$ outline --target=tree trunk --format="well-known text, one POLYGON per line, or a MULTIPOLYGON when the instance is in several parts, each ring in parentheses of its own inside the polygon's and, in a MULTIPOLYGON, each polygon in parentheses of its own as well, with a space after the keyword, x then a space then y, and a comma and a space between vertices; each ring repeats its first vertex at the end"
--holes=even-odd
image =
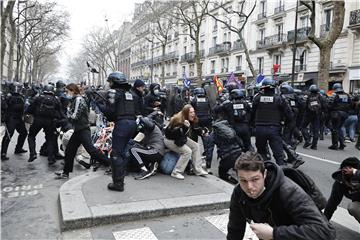
POLYGON ((164 43, 162 46, 162 54, 161 69, 161 80, 160 82, 162 87, 166 86, 165 85, 165 63, 164 58, 165 60, 165 54, 166 46, 164 43))
POLYGON ((6 23, 10 15, 12 15, 13 9, 15 5, 15 1, 8 1, 8 2, 5 9, 1 15, 1 41, 0 39, 1 45, 1 52, 0 67, 1 71, 0 75, 2 79, 3 75, 3 70, 5 58, 5 54, 7 46, 6 35, 6 28, 7 24, 6 23))
POLYGON ((238 33, 239 38, 242 45, 243 45, 246 58, 246 60, 247 62, 254 79, 256 78, 256 73, 252 63, 248 49, 246 44, 241 34, 242 33, 238 33))
POLYGON ((318 77, 318 82, 319 88, 324 90, 327 91, 328 89, 329 72, 330 64, 330 60, 331 48, 328 47, 328 46, 324 46, 326 47, 320 48, 320 59, 318 77))
MULTIPOLYGON (((195 60, 197 72, 197 76, 196 83, 199 88, 202 84, 202 67, 200 59, 201 59, 200 53, 199 42, 199 32, 198 30, 195 34, 195 60)), ((199 29, 200 31, 200 28, 199 29)))
POLYGON ((13 71, 14 53, 14 49, 16 38, 16 28, 15 23, 13 19, 12 12, 9 16, 9 19, 11 34, 9 48, 9 53, 8 70, 8 79, 11 80, 12 80, 13 76, 13 71))
POLYGON ((24 39, 21 46, 21 49, 19 57, 20 57, 20 62, 19 79, 20 79, 24 82, 27 82, 25 77, 23 80, 23 73, 25 62, 26 61, 25 58, 25 52, 26 54, 25 47, 25 39, 24 39))

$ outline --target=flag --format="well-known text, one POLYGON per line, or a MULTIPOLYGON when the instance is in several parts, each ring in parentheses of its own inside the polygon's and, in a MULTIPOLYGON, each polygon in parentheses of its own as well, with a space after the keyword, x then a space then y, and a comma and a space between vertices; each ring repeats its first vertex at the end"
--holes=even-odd
POLYGON ((184 72, 183 79, 183 83, 184 87, 189 88, 191 84, 191 82, 186 76, 184 72))
POLYGON ((224 89, 224 88, 221 82, 218 78, 217 75, 214 75, 214 76, 213 80, 217 88, 218 93, 221 93, 224 89))
POLYGON ((256 83, 258 83, 262 82, 262 80, 266 77, 264 75, 260 74, 256 77, 256 83))
POLYGON ((242 83, 236 78, 234 72, 232 72, 228 79, 227 84, 228 85, 234 82, 237 86, 239 88, 237 89, 242 89, 243 87, 242 83))

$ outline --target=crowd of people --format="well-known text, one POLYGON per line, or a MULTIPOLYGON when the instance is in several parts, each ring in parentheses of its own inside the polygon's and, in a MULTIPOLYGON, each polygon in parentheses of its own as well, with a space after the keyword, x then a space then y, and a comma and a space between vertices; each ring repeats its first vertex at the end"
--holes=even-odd
MULTIPOLYGON (((253 207, 251 200, 257 199, 265 190, 267 196, 272 194, 278 186, 287 186, 283 192, 277 192, 279 201, 275 207, 275 211, 280 211, 279 206, 287 206, 290 215, 305 211, 300 203, 288 201, 293 205, 282 205, 280 201, 291 198, 290 188, 304 201, 309 199, 300 197, 304 194, 285 179, 280 171, 281 167, 297 168, 306 162, 296 153, 297 144, 303 143, 303 148, 317 149, 318 141, 324 140, 324 135, 331 133, 331 150, 343 150, 346 146, 345 142, 355 142, 355 151, 360 150, 360 137, 355 134, 359 130, 360 108, 360 96, 350 95, 344 91, 340 83, 333 84, 333 95, 328 96, 314 84, 306 92, 295 89, 285 82, 281 83, 270 78, 265 78, 260 85, 242 89, 235 84, 228 84, 222 92, 212 91, 217 88, 209 82, 201 87, 189 88, 175 86, 165 91, 158 83, 152 83, 147 87, 144 81, 137 79, 131 86, 123 72, 113 72, 108 76, 109 90, 101 86, 97 88, 80 84, 71 83, 67 85, 60 81, 55 84, 40 85, 14 82, 3 82, 1 96, 1 119, 6 128, 6 133, 2 141, 1 161, 9 160, 7 153, 8 147, 15 130, 19 133, 14 154, 23 154, 27 152, 23 147, 28 137, 29 163, 37 160, 36 143, 36 136, 43 129, 46 140, 40 150, 40 155, 47 156, 49 165, 53 165, 57 160, 64 159, 64 169, 55 173, 57 179, 68 179, 80 146, 90 155, 91 162, 78 161, 85 168, 104 166, 107 173, 112 175, 112 182, 107 185, 109 190, 124 191, 124 179, 128 170, 136 170, 138 174, 135 179, 144 179, 156 174, 168 151, 178 154, 177 160, 170 174, 171 177, 181 180, 185 178, 185 173, 200 176, 209 174, 216 145, 219 161, 218 174, 220 178, 236 185, 239 180, 230 173, 233 169, 240 181, 233 194, 229 226, 229 236, 243 234, 245 223, 248 217, 256 222, 265 222, 263 213, 250 217, 254 212, 246 212, 253 207), (259 173, 255 181, 260 181, 271 175, 276 184, 265 188, 264 182, 253 189, 248 187, 245 183, 254 181, 248 171, 259 173), (98 125, 100 120, 102 130, 111 128, 111 131, 104 131, 108 136, 99 136, 98 125), (96 145, 99 139, 105 141, 106 149, 96 145), (242 205, 238 205, 243 197, 252 199, 242 205), (251 136, 255 136, 255 147, 251 141, 251 136), (275 161, 271 163, 270 148, 275 161), (60 147, 58 139, 62 136, 63 142, 60 147), (198 144, 201 137, 203 148, 198 144), (300 209, 293 208, 296 204, 300 209)), ((329 220, 344 195, 358 203, 360 199, 359 176, 360 162, 355 157, 350 164, 345 164, 339 173, 334 174, 335 182, 329 204, 325 209, 325 215, 329 220), (343 181, 345 175, 349 183, 342 188, 343 181)), ((317 239, 333 239, 331 226, 320 215, 314 214, 316 207, 310 206, 306 213, 313 216, 315 224, 303 229, 278 229, 270 236, 282 239, 299 239, 298 235, 309 236, 321 225, 325 226, 317 239), (283 237, 287 234, 294 237, 283 237)), ((253 230, 268 240, 269 229, 263 226, 254 226, 253 230)), ((275 219, 274 224, 288 224, 286 218, 275 219)), ((350 213, 359 221, 360 215, 359 210, 354 210, 350 213)), ((262 202, 273 200, 267 197, 262 202)))

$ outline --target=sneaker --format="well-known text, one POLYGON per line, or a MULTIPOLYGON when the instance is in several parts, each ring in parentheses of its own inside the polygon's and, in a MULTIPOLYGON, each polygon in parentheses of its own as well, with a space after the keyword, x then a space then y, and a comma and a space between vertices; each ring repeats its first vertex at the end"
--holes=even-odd
POLYGON ((158 162, 154 162, 156 163, 151 164, 149 168, 151 169, 149 171, 151 172, 151 176, 156 175, 158 167, 158 162))
POLYGON ((299 167, 300 166, 305 163, 305 161, 300 159, 296 160, 293 164, 293 168, 295 169, 299 167))
POLYGON ((310 142, 305 142, 303 146, 303 148, 306 148, 312 145, 311 144, 310 142))
POLYGON ((30 155, 29 160, 28 158, 28 162, 33 162, 37 157, 37 156, 35 153, 34 155, 30 155))
POLYGON ((343 142, 347 143, 351 143, 351 140, 347 139, 343 142))
POLYGON ((62 171, 60 172, 55 172, 56 175, 58 175, 54 178, 57 179, 68 179, 69 177, 70 176, 62 171))
POLYGON ((334 145, 332 145, 327 148, 333 150, 338 150, 338 146, 334 145))
POLYGON ((23 149, 22 149, 19 149, 15 150, 14 154, 20 154, 25 153, 28 151, 23 149))
POLYGON ((184 180, 185 177, 180 173, 176 172, 172 172, 171 175, 171 177, 181 180, 184 180))
POLYGON ((208 172, 204 171, 206 170, 200 169, 202 170, 194 174, 197 176, 203 176, 208 175, 208 172))
POLYGON ((152 174, 150 171, 141 169, 141 170, 140 174, 135 177, 135 180, 142 180, 151 176, 152 174))

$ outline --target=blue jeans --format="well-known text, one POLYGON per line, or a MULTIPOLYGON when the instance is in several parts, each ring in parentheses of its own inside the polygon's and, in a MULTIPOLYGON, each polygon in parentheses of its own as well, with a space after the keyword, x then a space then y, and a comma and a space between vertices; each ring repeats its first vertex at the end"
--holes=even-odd
POLYGON ((351 140, 355 140, 355 133, 356 127, 358 120, 358 119, 357 115, 350 115, 345 121, 343 125, 342 126, 343 135, 345 136, 347 135, 346 133, 348 132, 349 137, 351 140))

